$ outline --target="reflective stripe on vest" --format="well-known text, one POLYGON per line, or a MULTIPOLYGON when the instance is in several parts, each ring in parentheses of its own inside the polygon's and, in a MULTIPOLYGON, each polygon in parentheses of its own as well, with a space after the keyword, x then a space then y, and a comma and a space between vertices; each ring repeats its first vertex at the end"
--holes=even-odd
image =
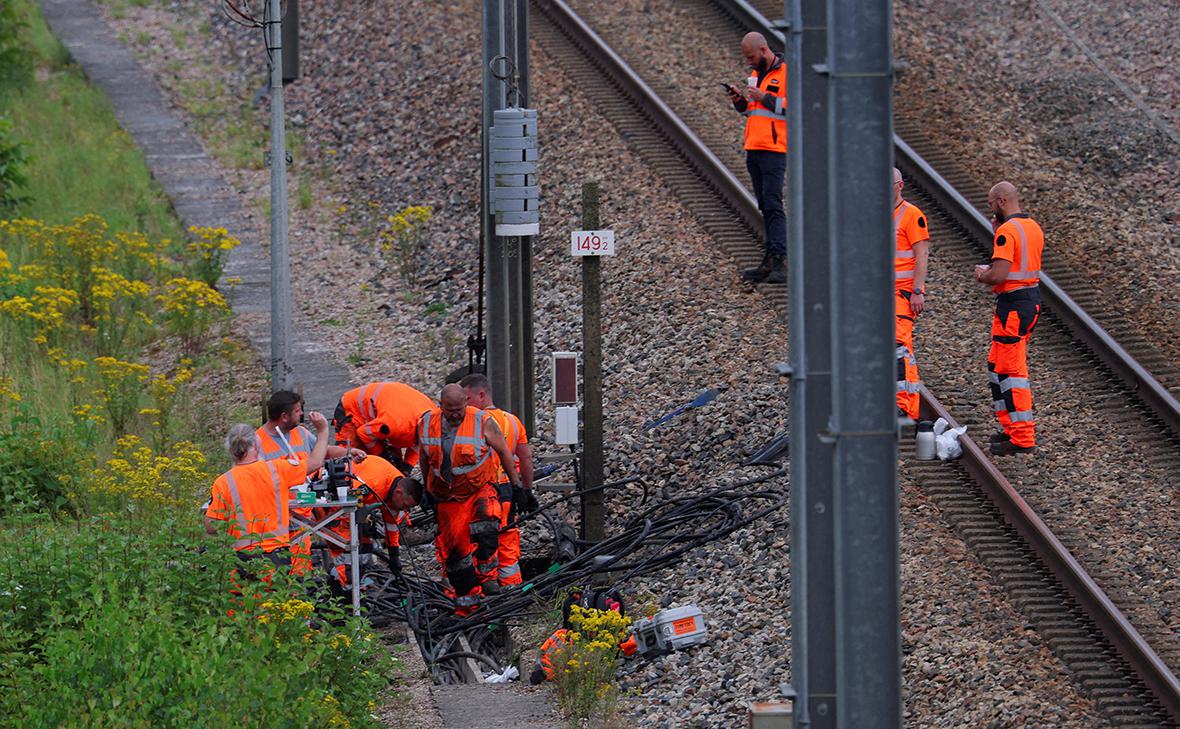
POLYGON ((755 109, 746 112, 746 116, 751 117, 765 117, 777 120, 786 120, 786 113, 778 113, 765 109, 755 109))
POLYGON ((521 568, 518 562, 512 565, 499 567, 498 575, 500 579, 511 577, 521 574, 521 568))
MULTIPOLYGON (((288 455, 293 456, 298 460, 298 453, 310 454, 310 448, 308 444, 308 438, 299 432, 300 442, 293 446, 278 429, 278 435, 282 442, 277 441, 264 427, 258 429, 265 437, 259 437, 261 448, 259 459, 263 461, 271 461, 288 455)), ((306 430, 301 426, 297 426, 293 433, 306 430)))
MULTIPOLYGON (((1018 270, 1010 270, 1004 279, 1008 281, 1034 279, 1039 281, 1040 275, 1040 269, 1029 270, 1029 256, 1027 235, 1021 224, 1019 219, 1012 219, 1013 226, 1017 229, 1021 244, 1020 266, 1018 270)), ((1029 283, 1028 287, 1035 285, 1034 283, 1029 283)))
POLYGON ((377 383, 375 388, 370 396, 365 398, 362 404, 362 411, 366 418, 371 420, 377 417, 377 408, 376 404, 380 391, 384 388, 384 383, 377 383), (367 404, 367 409, 364 408, 367 404))
POLYGON ((913 269, 908 271, 895 271, 895 280, 914 279, 914 273, 913 269))
MULTIPOLYGON (((484 465, 490 457, 492 452, 483 435, 483 420, 492 416, 478 410, 473 423, 473 436, 455 436, 452 445, 452 463, 451 472, 453 476, 461 476, 476 470, 484 465), (476 460, 473 464, 465 466, 455 466, 453 457, 455 445, 471 445, 475 450, 476 460)), ((433 411, 428 411, 422 415, 420 422, 419 442, 425 446, 438 448, 441 454, 442 443, 440 422, 440 437, 430 435, 433 411)), ((441 479, 441 458, 430 457, 432 474, 441 479)))
MULTIPOLYGON (((249 538, 244 537, 235 541, 233 545, 235 549, 239 549, 250 546, 270 536, 279 537, 287 535, 289 531, 288 525, 284 524, 283 515, 283 504, 280 500, 281 492, 281 484, 274 463, 266 462, 272 479, 276 509, 276 519, 278 526, 274 532, 262 534, 249 538)), ((244 536, 249 533, 247 521, 244 514, 240 494, 231 470, 225 474, 231 499, 239 526, 244 536)))

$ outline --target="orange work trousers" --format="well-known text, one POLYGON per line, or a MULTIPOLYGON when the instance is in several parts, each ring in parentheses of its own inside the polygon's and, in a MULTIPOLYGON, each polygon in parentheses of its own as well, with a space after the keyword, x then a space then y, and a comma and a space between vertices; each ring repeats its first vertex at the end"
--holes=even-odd
POLYGON ((1041 307, 1039 288, 1033 287, 1005 293, 998 296, 992 324, 992 341, 988 358, 988 375, 996 417, 1015 446, 1030 447, 1035 445, 1035 425, 1032 393, 1028 375, 1027 354, 1028 340, 1038 320, 1041 307))
POLYGON ((503 587, 522 585, 522 576, 519 563, 521 552, 521 536, 515 522, 515 515, 512 508, 512 488, 509 481, 497 485, 497 489, 501 511, 501 526, 499 535, 498 560, 498 582, 503 587))
POLYGON ((896 289, 895 304, 895 332, 897 373, 896 378, 896 403, 898 409, 912 419, 917 420, 919 416, 919 392, 920 382, 917 363, 915 358, 913 337, 915 318, 910 302, 911 290, 896 289))
POLYGON ((501 523, 501 509, 495 485, 488 483, 472 496, 462 501, 439 501, 437 507, 438 533, 436 540, 436 556, 444 571, 444 591, 456 601, 456 614, 469 615, 478 607, 484 593, 483 584, 497 579, 499 538, 501 523))

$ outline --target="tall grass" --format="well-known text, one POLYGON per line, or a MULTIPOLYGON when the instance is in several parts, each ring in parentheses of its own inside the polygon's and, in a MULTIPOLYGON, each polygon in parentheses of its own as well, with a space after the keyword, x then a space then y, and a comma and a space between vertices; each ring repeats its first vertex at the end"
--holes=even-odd
POLYGON ((33 59, 34 73, 28 78, 0 85, 0 114, 12 120, 14 136, 24 143, 30 155, 26 195, 32 199, 19 211, 24 215, 60 224, 87 213, 98 213, 116 230, 139 230, 154 238, 180 239, 183 232, 158 184, 152 180, 141 152, 117 123, 109 101, 102 92, 90 86, 79 69, 70 63, 67 51, 48 29, 35 0, 4 0, 13 3, 26 24, 24 38, 33 59))

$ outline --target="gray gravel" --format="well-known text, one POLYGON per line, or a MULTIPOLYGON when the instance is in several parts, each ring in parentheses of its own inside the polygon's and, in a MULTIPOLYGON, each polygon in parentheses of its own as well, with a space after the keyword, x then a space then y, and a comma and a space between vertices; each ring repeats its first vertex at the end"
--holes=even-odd
MULTIPOLYGON (((289 109, 307 136, 309 159, 331 171, 329 190, 317 187, 317 205, 292 217, 293 249, 302 262, 294 287, 303 308, 299 323, 345 357, 352 353, 356 381, 395 377, 432 391, 448 367, 461 363, 453 344, 464 340, 474 317, 476 212, 478 155, 476 116, 439 111, 439 89, 451 106, 479 108, 473 49, 478 49, 479 4, 473 0, 451 3, 399 0, 385 9, 393 24, 326 7, 305 12, 304 79, 290 90, 289 109), (409 204, 432 204, 437 209, 423 257, 424 285, 410 289, 384 270, 373 250, 380 217, 409 204)), ((568 230, 578 225, 580 182, 593 178, 603 182, 603 222, 617 231, 621 256, 603 263, 608 443, 618 445, 607 463, 614 476, 638 472, 680 490, 700 489, 728 476, 735 460, 785 426, 787 389, 770 374, 773 363, 784 358, 786 330, 757 294, 739 283, 732 263, 718 255, 685 208, 673 200, 559 70, 559 62, 534 48, 533 67, 545 70, 543 84, 534 82, 535 105, 542 107, 544 234, 537 240, 537 352, 580 348, 577 267, 565 253, 568 230), (730 387, 714 404, 648 434, 640 424, 721 383, 730 387)), ((945 528, 932 505, 903 477, 902 562, 907 724, 915 726, 1084 726, 1093 711, 959 539, 945 528)), ((702 550, 677 573, 635 586, 676 603, 696 602, 715 631, 709 646, 632 669, 626 683, 642 691, 626 703, 638 726, 736 726, 749 699, 773 697, 774 686, 790 677, 786 531, 756 525, 702 550)), ((594 4, 594 21, 620 49, 631 35, 674 26, 686 52, 668 54, 672 72, 696 79, 676 86, 717 119, 712 134, 737 142, 741 123, 699 79, 742 77, 737 49, 717 48, 679 5, 624 1, 594 4)), ((244 73, 246 51, 257 61, 256 35, 225 24, 194 0, 164 8, 128 8, 125 27, 160 31, 173 24, 210 22, 211 38, 186 53, 212 55, 247 96, 259 76, 244 73)), ((984 332, 953 347, 921 338, 985 319, 986 296, 953 288, 955 273, 936 266, 931 284, 945 300, 971 302, 972 309, 942 303, 922 326, 918 347, 930 350, 931 368, 966 372, 964 387, 974 387, 984 332), (946 364, 932 354, 945 348, 946 364)), ((148 62, 173 91, 184 71, 170 70, 162 50, 144 48, 148 62)), ((235 177, 244 195, 255 200, 266 191, 264 174, 246 170, 235 177)), ((1047 387, 1039 391, 1046 424, 1055 406, 1047 387)), ((540 441, 550 436, 548 418, 541 419, 540 441)), ((1080 478, 1065 464, 1060 479, 1080 478)))

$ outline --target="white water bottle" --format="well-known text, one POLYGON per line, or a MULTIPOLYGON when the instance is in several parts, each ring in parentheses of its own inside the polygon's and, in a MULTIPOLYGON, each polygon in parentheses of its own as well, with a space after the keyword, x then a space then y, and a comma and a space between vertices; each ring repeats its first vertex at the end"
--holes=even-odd
POLYGON ((934 460, 936 457, 936 448, 935 435, 932 422, 928 420, 922 420, 917 424, 916 433, 916 450, 915 457, 919 460, 934 460))

